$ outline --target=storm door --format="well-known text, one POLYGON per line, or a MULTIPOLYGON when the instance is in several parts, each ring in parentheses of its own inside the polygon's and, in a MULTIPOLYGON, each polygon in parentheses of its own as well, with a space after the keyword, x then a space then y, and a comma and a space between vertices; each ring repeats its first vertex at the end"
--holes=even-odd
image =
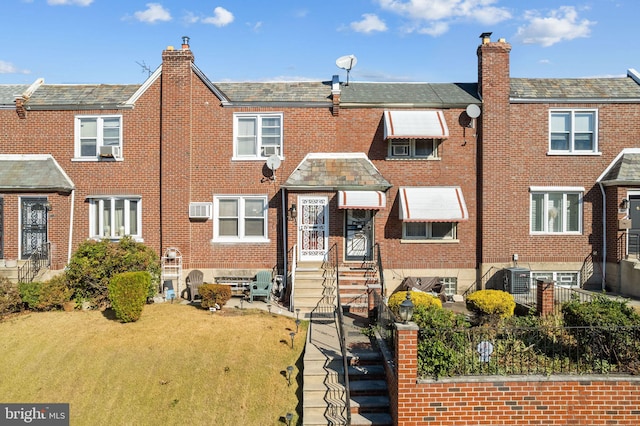
POLYGON ((352 209, 347 209, 345 217, 345 260, 350 261, 367 261, 372 259, 373 223, 373 217, 372 210, 352 209))
POLYGON ((299 199, 298 215, 297 219, 298 227, 298 237, 299 257, 300 261, 319 261, 323 260, 328 248, 328 197, 301 197, 299 199))
POLYGON ((32 252, 40 248, 43 244, 47 242, 47 198, 21 198, 21 259, 28 259, 32 252))

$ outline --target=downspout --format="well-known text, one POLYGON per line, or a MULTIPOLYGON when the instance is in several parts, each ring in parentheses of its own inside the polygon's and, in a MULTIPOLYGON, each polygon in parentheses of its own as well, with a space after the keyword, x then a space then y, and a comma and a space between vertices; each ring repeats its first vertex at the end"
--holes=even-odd
POLYGON ((71 189, 71 203, 70 214, 69 229, 68 246, 68 250, 67 265, 69 265, 72 254, 72 242, 73 232, 74 216, 75 194, 75 189, 71 189))
POLYGON ((601 266, 602 273, 601 291, 605 292, 606 265, 607 247, 606 240, 607 236, 606 223, 606 198, 605 191, 601 182, 599 180, 598 182, 602 195, 602 203, 603 207, 602 216, 603 229, 602 234, 602 268, 601 266))

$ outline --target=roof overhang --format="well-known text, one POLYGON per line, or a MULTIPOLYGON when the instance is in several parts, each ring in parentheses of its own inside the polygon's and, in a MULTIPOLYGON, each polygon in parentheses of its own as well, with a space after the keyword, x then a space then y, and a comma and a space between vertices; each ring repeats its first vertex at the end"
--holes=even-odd
POLYGON ((365 209, 372 210, 381 209, 386 207, 386 196, 384 192, 380 191, 338 191, 338 209, 365 209))
POLYGON ((465 201, 460 187, 456 186, 450 186, 446 187, 403 187, 399 188, 400 200, 400 220, 407 222, 457 222, 467 220, 469 217, 465 201))
POLYGON ((74 188, 74 184, 68 176, 52 156, 48 154, 36 154, 32 155, 26 154, 22 155, 18 154, 4 154, 0 156, 0 192, 47 192, 70 193, 74 188))
POLYGON ((443 111, 439 110, 384 110, 384 136, 385 140, 395 138, 447 138, 449 133, 443 111))

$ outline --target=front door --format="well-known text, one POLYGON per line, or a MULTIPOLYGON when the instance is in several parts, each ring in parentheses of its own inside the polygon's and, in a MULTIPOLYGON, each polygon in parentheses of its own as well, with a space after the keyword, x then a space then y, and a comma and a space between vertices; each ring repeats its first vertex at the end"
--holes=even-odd
POLYGON ((328 248, 328 197, 305 197, 301 196, 298 200, 298 215, 297 219, 298 229, 298 237, 299 257, 300 261, 323 261, 328 248))
POLYGON ((373 223, 373 215, 371 210, 353 209, 347 209, 345 217, 345 260, 350 261, 367 261, 372 259, 373 223))
POLYGON ((44 244, 47 240, 47 217, 46 198, 21 198, 21 259, 28 259, 30 255, 44 244))
POLYGON ((640 195, 629 195, 629 209, 628 216, 631 221, 631 227, 628 231, 628 253, 631 255, 636 255, 640 254, 640 195))

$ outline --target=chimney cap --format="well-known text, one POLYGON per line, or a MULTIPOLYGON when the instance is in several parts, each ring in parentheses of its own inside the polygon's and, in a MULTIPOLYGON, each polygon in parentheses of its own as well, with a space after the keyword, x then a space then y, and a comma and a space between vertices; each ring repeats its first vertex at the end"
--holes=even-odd
POLYGON ((182 36, 182 43, 183 47, 188 47, 189 45, 190 37, 188 36, 182 36))
POLYGON ((482 39, 482 43, 485 44, 490 42, 490 37, 492 34, 492 32, 483 32, 482 34, 481 32, 480 38, 482 39))

